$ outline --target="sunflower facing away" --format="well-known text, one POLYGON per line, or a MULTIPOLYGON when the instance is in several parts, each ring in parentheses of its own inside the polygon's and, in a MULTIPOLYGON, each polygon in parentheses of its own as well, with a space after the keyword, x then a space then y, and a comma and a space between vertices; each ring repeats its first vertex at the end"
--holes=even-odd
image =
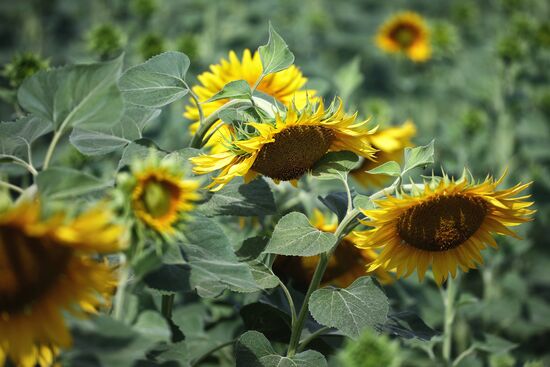
POLYGON ((364 159, 360 167, 352 171, 351 174, 357 181, 365 187, 383 187, 391 177, 386 175, 372 174, 365 172, 390 161, 395 161, 399 163, 403 160, 403 154, 404 148, 412 146, 411 138, 416 134, 416 127, 412 121, 407 121, 400 126, 379 129, 369 137, 370 142, 377 151, 375 157, 375 161, 364 159))
POLYGON ((446 280, 449 273, 455 277, 458 266, 463 271, 476 268, 476 264, 481 264, 483 260, 480 251, 488 246, 497 247, 493 234, 502 234, 518 238, 516 234, 508 228, 529 221, 534 211, 528 208, 534 203, 525 200, 530 195, 516 196, 531 184, 519 184, 509 189, 496 191, 504 176, 496 182, 490 177, 480 184, 471 183, 464 177, 457 181, 451 180, 445 177, 431 189, 428 183, 421 192, 396 198, 391 196, 376 203, 379 208, 362 212, 370 219, 363 223, 374 228, 361 234, 360 247, 372 248, 383 247, 380 255, 367 269, 371 271, 381 268, 396 271, 398 277, 410 275, 416 269, 419 280, 422 280, 428 267, 431 263, 435 280, 439 284, 446 280))
MULTIPOLYGON (((192 88, 200 101, 205 116, 209 116, 216 110, 225 104, 228 100, 224 99, 206 103, 205 102, 216 94, 229 82, 239 80, 245 80, 252 87, 260 76, 263 70, 259 52, 252 54, 247 48, 243 53, 241 61, 234 51, 230 51, 228 59, 221 59, 219 63, 210 66, 210 70, 199 75, 198 79, 201 84, 192 88)), ((315 95, 315 91, 302 89, 308 80, 296 66, 292 65, 287 69, 265 76, 258 86, 257 90, 270 96, 285 105, 289 105, 293 102, 300 108, 304 107, 308 99, 315 95)), ((223 136, 229 136, 230 127, 223 125, 210 140, 208 146, 212 147, 213 153, 223 148, 223 136)), ((187 106, 183 116, 195 122, 190 127, 191 133, 195 133, 199 124, 199 114, 196 104, 192 101, 191 105, 187 106)), ((217 128, 216 124, 211 131, 217 128)))
POLYGON ((196 181, 184 179, 184 172, 175 161, 166 158, 161 160, 153 155, 145 161, 136 161, 132 166, 132 178, 131 201, 133 212, 137 219, 147 226, 161 233, 170 234, 174 232, 174 226, 182 216, 194 208, 194 202, 200 198, 198 191, 200 183, 196 181))
POLYGON ((424 19, 417 13, 408 11, 397 14, 393 16, 382 25, 378 31, 376 38, 376 42, 379 48, 389 53, 397 53, 402 52, 411 60, 417 62, 423 62, 428 60, 431 56, 431 52, 430 37, 427 25, 424 19))
POLYGON ((244 127, 254 129, 253 133, 233 133, 224 150, 218 153, 194 157, 190 159, 194 166, 193 171, 198 174, 206 174, 217 170, 221 170, 208 187, 216 192, 237 176, 244 176, 245 182, 249 182, 259 174, 272 178, 275 182, 290 181, 295 184, 300 177, 313 167, 316 162, 329 151, 347 150, 367 158, 371 159, 375 151, 366 138, 375 131, 366 129, 367 121, 355 122, 357 115, 345 115, 342 104, 333 103, 326 110, 322 102, 315 104, 308 104, 301 110, 292 104, 284 116, 279 112, 273 120, 246 123, 244 127))
POLYGON ((61 213, 47 220, 40 220, 40 205, 35 202, 24 202, 0 215, 0 325, 0 365, 4 365, 6 357, 17 366, 51 366, 59 348, 65 348, 71 345, 71 337, 63 317, 65 312, 81 317, 95 310, 107 300, 116 284, 116 278, 112 268, 106 262, 98 260, 97 254, 104 254, 120 250, 122 245, 123 227, 112 224, 112 215, 100 208, 92 209, 69 222, 61 213))
MULTIPOLYGON (((353 232, 343 239, 330 259, 325 273, 322 280, 323 285, 334 285, 343 288, 348 286, 359 277, 366 275, 365 266, 375 260, 377 255, 375 251, 367 248, 363 249, 359 249, 356 245, 357 237, 353 232)), ((273 265, 273 269, 276 275, 283 279, 292 279, 295 286, 299 289, 307 289, 319 260, 319 256, 302 257, 294 256, 277 256, 273 265)), ((327 232, 334 233, 337 227, 336 221, 331 222, 326 219, 322 212, 315 210, 313 214, 313 220, 312 224, 318 229, 327 232)), ((371 275, 375 276, 383 284, 388 284, 392 282, 394 278, 384 269, 380 268, 374 271, 371 275)))

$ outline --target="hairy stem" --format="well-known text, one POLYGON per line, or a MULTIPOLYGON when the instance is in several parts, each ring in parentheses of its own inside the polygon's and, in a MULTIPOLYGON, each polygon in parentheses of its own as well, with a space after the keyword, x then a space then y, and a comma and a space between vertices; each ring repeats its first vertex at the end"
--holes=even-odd
POLYGON ((446 290, 442 293, 445 310, 444 317, 443 349, 442 349, 443 358, 447 366, 451 366, 452 364, 451 352, 452 346, 452 329, 455 316, 455 301, 457 289, 456 288, 457 285, 453 279, 449 277, 447 282, 447 286, 446 290))
POLYGON ((299 346, 297 350, 297 352, 299 352, 303 351, 306 346, 312 341, 323 334, 331 328, 326 326, 319 329, 308 336, 302 341, 300 341, 299 346))

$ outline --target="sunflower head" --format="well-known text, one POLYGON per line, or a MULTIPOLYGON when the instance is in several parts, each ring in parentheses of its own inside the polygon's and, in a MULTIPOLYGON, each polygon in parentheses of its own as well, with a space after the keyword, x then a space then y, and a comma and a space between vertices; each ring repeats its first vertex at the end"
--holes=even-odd
POLYGON ((361 184, 366 187, 383 187, 387 182, 390 177, 386 175, 372 174, 366 172, 389 161, 395 161, 401 164, 403 157, 404 149, 413 145, 411 141, 412 137, 416 134, 416 127, 412 121, 407 121, 399 126, 379 129, 369 137, 370 142, 377 151, 375 155, 375 161, 364 159, 361 166, 351 172, 352 176, 361 184))
MULTIPOLYGON (((239 59, 234 51, 230 51, 228 59, 221 59, 219 63, 210 66, 210 70, 203 73, 198 76, 200 84, 192 88, 193 92, 197 95, 205 116, 209 116, 228 101, 227 99, 206 102, 223 88, 229 82, 240 80, 244 80, 252 87, 261 76, 263 69, 259 53, 252 54, 247 48, 243 53, 242 58, 239 59)), ((296 66, 292 65, 287 69, 265 76, 255 89, 273 98, 284 105, 294 103, 300 108, 305 107, 309 97, 315 96, 315 91, 303 88, 307 80, 296 66)), ((224 136, 229 136, 231 129, 226 125, 222 125, 214 134, 207 146, 211 147, 213 153, 223 151, 224 136)), ((193 100, 186 108, 184 117, 195 122, 190 125, 190 131, 193 135, 199 127, 199 114, 196 104, 193 100)), ((212 127, 212 132, 220 126, 216 125, 212 127)))
POLYGON ((169 158, 162 159, 152 153, 145 161, 134 161, 131 167, 131 176, 125 175, 123 181, 125 190, 129 191, 131 202, 131 210, 136 219, 147 227, 163 234, 172 234, 178 221, 194 208, 194 202, 200 199, 198 189, 201 184, 197 181, 184 179, 184 170, 175 161, 169 158))
POLYGON ((18 366, 51 365, 58 348, 70 346, 71 338, 63 317, 66 311, 78 316, 83 316, 90 312, 95 312, 97 307, 107 300, 116 284, 114 273, 107 262, 98 260, 98 255, 120 250, 124 245, 123 227, 113 224, 113 216, 104 207, 97 207, 71 220, 61 213, 45 220, 41 219, 39 202, 23 202, 0 215, 0 267, 2 274, 0 281, 0 365, 6 357, 18 366))
MULTIPOLYGON (((375 251, 371 249, 359 249, 356 244, 357 236, 352 233, 345 237, 336 249, 330 259, 322 281, 325 285, 333 285, 344 288, 350 285, 359 277, 366 275, 365 266, 375 260, 377 255, 375 251)), ((278 256, 273 265, 273 269, 276 275, 283 279, 292 279, 294 285, 300 289, 307 289, 319 260, 319 256, 302 257, 286 256, 278 256)), ((335 218, 328 218, 320 211, 316 209, 313 214, 312 224, 318 229, 327 232, 334 233, 337 227, 335 218)), ((375 276, 382 284, 388 284, 392 282, 394 278, 388 272, 383 269, 377 269, 369 275, 375 276)))
POLYGON ((416 269, 419 279, 422 280, 427 269, 431 263, 435 280, 439 285, 447 278, 449 273, 454 277, 458 267, 464 271, 474 268, 483 261, 480 251, 488 246, 497 247, 492 234, 502 234, 517 237, 508 227, 518 225, 529 220, 534 211, 528 208, 534 203, 524 200, 530 196, 516 196, 530 184, 519 184, 507 190, 496 190, 502 179, 495 181, 490 177, 480 183, 473 183, 464 176, 460 180, 455 181, 445 177, 436 184, 425 183, 424 188, 411 195, 403 195, 399 197, 389 197, 383 200, 377 201, 377 209, 363 211, 369 219, 363 223, 374 228, 358 235, 360 247, 371 248, 382 247, 381 255, 369 266, 369 270, 381 268, 389 270, 396 270, 398 276, 408 276, 416 269))
POLYGON ((414 12, 407 11, 394 15, 381 26, 376 37, 376 44, 383 50, 389 53, 403 53, 411 60, 417 62, 423 62, 428 60, 431 56, 430 36, 426 22, 420 15, 414 12))
POLYGON ((371 159, 375 151, 367 140, 374 131, 366 128, 368 121, 356 122, 356 115, 348 115, 344 113, 342 104, 336 102, 325 108, 322 102, 312 104, 308 102, 302 110, 292 103, 286 113, 280 112, 274 118, 257 122, 248 122, 232 134, 223 152, 191 158, 195 173, 204 174, 222 169, 209 186, 218 190, 237 176, 244 176, 247 182, 259 174, 269 177, 276 181, 290 181, 294 183, 314 166, 324 154, 330 151, 348 150, 367 158, 371 159))

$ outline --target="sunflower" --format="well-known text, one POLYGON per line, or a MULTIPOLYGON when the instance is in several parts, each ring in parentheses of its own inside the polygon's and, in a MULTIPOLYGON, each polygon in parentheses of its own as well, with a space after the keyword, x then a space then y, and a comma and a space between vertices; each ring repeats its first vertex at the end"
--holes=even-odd
POLYGON ((491 177, 480 183, 470 183, 465 176, 456 182, 444 176, 438 184, 425 184, 423 190, 418 189, 416 194, 397 197, 390 196, 385 199, 377 201, 377 209, 362 211, 370 219, 363 223, 373 228, 360 235, 359 247, 370 248, 383 247, 379 256, 367 269, 371 271, 381 268, 396 271, 398 277, 409 276, 415 269, 421 282, 428 267, 431 263, 435 280, 439 284, 446 280, 449 273, 455 277, 458 266, 463 271, 476 268, 476 264, 482 264, 483 260, 480 252, 488 246, 497 247, 493 234, 500 234, 519 237, 508 228, 529 221, 534 211, 528 208, 534 203, 524 200, 530 196, 516 196, 531 184, 519 184, 509 189, 496 191, 504 176, 495 182, 491 177))
MULTIPOLYGON (((241 61, 234 51, 230 51, 228 59, 221 59, 219 63, 210 66, 210 70, 199 75, 198 79, 201 85, 194 86, 192 90, 198 97, 205 116, 209 116, 229 100, 223 99, 210 102, 206 102, 223 88, 229 81, 244 80, 252 87, 261 75, 263 70, 260 56, 258 52, 252 54, 247 48, 243 53, 241 61)), ((308 80, 296 66, 292 65, 287 69, 265 76, 255 89, 275 99, 285 105, 294 103, 300 108, 304 107, 308 99, 315 95, 315 91, 302 89, 308 80)), ((213 153, 223 148, 223 137, 230 136, 230 128, 224 124, 211 138, 208 145, 212 147, 213 153)), ((194 135, 199 125, 199 113, 196 105, 194 101, 187 107, 183 116, 195 122, 190 125, 190 130, 194 135)), ((213 131, 219 126, 215 124, 210 131, 213 131)))
POLYGON ((105 303, 116 284, 116 278, 112 268, 106 262, 98 260, 97 254, 104 254, 120 250, 122 243, 123 227, 112 224, 112 216, 100 207, 91 210, 70 221, 61 213, 47 220, 40 220, 40 204, 36 202, 23 202, 0 215, 0 327, 0 366, 7 358, 17 366, 51 365, 59 348, 65 348, 71 345, 71 337, 63 316, 66 311, 81 317, 90 312, 96 312, 98 306, 105 303))
POLYGON ((138 161, 132 165, 131 194, 131 202, 133 213, 138 220, 147 226, 161 233, 170 234, 174 232, 174 226, 181 217, 194 208, 194 201, 198 200, 200 196, 197 191, 200 185, 198 181, 184 179, 184 173, 175 161, 168 159, 161 160, 153 155, 144 162, 138 161))
POLYGON ((278 112, 274 119, 261 122, 252 122, 245 124, 244 128, 251 128, 255 132, 241 134, 233 133, 223 152, 190 158, 194 166, 193 171, 198 174, 205 174, 221 169, 218 175, 208 187, 216 191, 220 189, 236 176, 244 176, 245 182, 249 182, 259 174, 272 178, 275 182, 290 181, 295 184, 300 177, 314 166, 317 161, 329 151, 348 150, 371 160, 375 151, 369 143, 368 138, 375 130, 368 130, 365 126, 369 120, 355 123, 356 115, 345 115, 342 104, 333 103, 328 109, 320 102, 315 104, 308 104, 301 110, 292 104, 284 116, 278 112))
POLYGON ((382 25, 378 31, 376 38, 376 42, 379 48, 389 53, 395 53, 402 52, 411 60, 417 62, 423 62, 428 60, 431 56, 430 36, 426 22, 420 15, 414 12, 407 11, 394 15, 382 25))
MULTIPOLYGON (((366 274, 365 270, 365 266, 375 260, 377 255, 375 251, 367 248, 363 249, 357 248, 356 242, 358 238, 353 232, 342 240, 329 260, 328 266, 322 279, 323 285, 333 285, 344 288, 350 285, 358 278, 366 274)), ((319 256, 302 257, 292 256, 277 256, 273 266, 273 270, 277 276, 283 279, 292 279, 296 287, 302 289, 307 289, 319 260, 319 256)), ((327 221, 322 212, 316 209, 313 214, 313 225, 318 229, 326 232, 335 233, 337 226, 336 221, 327 221)), ((393 277, 386 271, 380 268, 375 270, 371 275, 375 276, 383 284, 388 284, 393 281, 393 277)))
POLYGON ((366 172, 384 163, 391 161, 395 161, 399 163, 403 160, 403 156, 404 148, 412 146, 411 139, 416 133, 416 127, 412 121, 407 121, 399 126, 380 129, 370 136, 369 139, 374 148, 378 149, 375 156, 376 161, 364 159, 360 167, 351 172, 352 176, 365 187, 382 187, 387 181, 389 176, 385 175, 373 174, 366 172))

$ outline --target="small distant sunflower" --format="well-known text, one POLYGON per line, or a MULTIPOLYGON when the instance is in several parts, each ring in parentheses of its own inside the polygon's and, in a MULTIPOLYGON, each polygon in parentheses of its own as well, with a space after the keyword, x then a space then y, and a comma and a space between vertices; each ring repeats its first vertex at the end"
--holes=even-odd
POLYGON ((495 181, 489 177, 480 184, 471 183, 464 177, 456 182, 445 177, 432 189, 429 184, 424 185, 424 189, 416 195, 404 195, 398 198, 392 197, 377 201, 378 209, 365 210, 364 214, 370 219, 363 223, 374 228, 358 235, 362 238, 358 246, 369 248, 383 247, 378 258, 367 269, 371 271, 380 268, 396 271, 398 277, 408 276, 416 269, 419 279, 422 280, 430 263, 437 284, 441 284, 447 279, 449 272, 455 278, 457 267, 464 271, 476 268, 483 260, 480 251, 488 246, 498 247, 491 234, 502 234, 518 238, 516 234, 508 228, 529 221, 534 211, 528 208, 534 203, 524 200, 530 196, 516 196, 531 184, 519 184, 507 190, 496 190, 502 179, 495 181))
POLYGON ((425 20, 418 13, 408 11, 394 15, 381 26, 376 37, 376 42, 379 48, 389 53, 395 53, 402 52, 411 60, 417 62, 423 62, 428 60, 431 56, 430 34, 425 20))
MULTIPOLYGON (((333 285, 344 288, 350 285, 359 277, 366 275, 365 266, 376 259, 377 253, 371 249, 361 249, 357 248, 356 242, 358 238, 353 232, 343 239, 330 259, 325 273, 322 279, 324 285, 333 285)), ((273 265, 273 269, 276 275, 283 279, 292 279, 296 287, 303 289, 307 289, 319 260, 319 256, 302 257, 294 256, 278 256, 273 265)), ((327 232, 334 233, 337 227, 337 223, 328 221, 320 210, 315 210, 313 216, 313 225, 320 230, 327 232)), ((384 269, 378 268, 371 275, 375 276, 383 284, 388 284, 392 282, 394 278, 384 269)))
MULTIPOLYGON (((244 80, 252 87, 260 76, 263 70, 259 52, 252 54, 247 48, 243 53, 241 61, 234 51, 230 51, 228 59, 221 59, 219 63, 210 66, 210 70, 199 75, 198 79, 201 84, 193 87, 192 89, 198 97, 205 116, 207 116, 229 101, 225 99, 204 103, 222 89, 229 81, 244 80)), ((295 104, 300 108, 304 107, 308 99, 315 95, 315 91, 302 89, 308 80, 296 66, 292 65, 287 69, 265 76, 258 86, 257 90, 270 96, 285 105, 295 104)), ((223 137, 230 136, 230 128, 224 124, 214 135, 210 140, 208 146, 212 146, 212 152, 216 152, 223 147, 223 137)), ((192 100, 192 104, 187 106, 183 116, 195 122, 190 127, 191 133, 195 133, 199 124, 199 114, 196 105, 192 100)), ((212 131, 218 126, 214 125, 212 131)))
POLYGON ((354 178, 365 187, 382 187, 388 180, 389 176, 385 175, 372 174, 365 172, 390 161, 395 161, 399 163, 403 160, 403 156, 404 148, 412 146, 411 138, 416 134, 416 127, 412 121, 408 121, 400 126, 379 129, 369 137, 369 139, 374 148, 378 149, 375 155, 375 161, 365 159, 359 168, 355 169, 351 173, 354 178))
POLYGON ((275 182, 290 181, 294 184, 304 174, 313 167, 318 160, 329 151, 347 150, 370 159, 375 151, 366 139, 376 130, 368 130, 365 126, 369 120, 355 123, 356 115, 345 115, 342 104, 333 103, 327 110, 320 101, 316 104, 308 104, 300 111, 292 104, 285 115, 278 113, 273 120, 246 123, 244 127, 253 129, 253 133, 234 133, 222 152, 190 158, 194 166, 193 171, 198 174, 205 174, 221 169, 218 175, 208 187, 216 191, 238 176, 244 176, 246 183, 260 174, 272 178, 275 182))
POLYGON ((195 206, 194 202, 201 198, 197 191, 200 185, 198 181, 184 179, 184 173, 177 163, 167 159, 160 160, 152 155, 145 162, 137 161, 132 166, 132 184, 131 201, 133 212, 138 220, 160 233, 170 234, 174 232, 174 226, 185 213, 191 211, 195 206))
POLYGON ((122 247, 123 227, 112 224, 112 217, 107 211, 97 208, 89 211, 69 222, 62 213, 47 220, 40 219, 40 205, 36 202, 24 202, 0 215, 0 327, 0 366, 7 358, 17 366, 51 366, 59 348, 65 348, 71 345, 71 337, 63 316, 66 311, 81 318, 90 312, 96 312, 97 308, 107 300, 116 284, 116 278, 112 268, 105 261, 99 261, 97 255, 118 251, 122 247))

